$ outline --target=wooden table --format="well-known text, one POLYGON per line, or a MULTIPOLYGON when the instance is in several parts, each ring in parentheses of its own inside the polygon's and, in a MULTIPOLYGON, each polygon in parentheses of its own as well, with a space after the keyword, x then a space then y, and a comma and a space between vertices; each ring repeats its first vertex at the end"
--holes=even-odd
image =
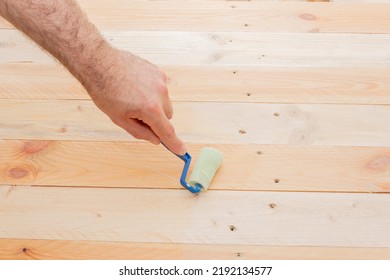
POLYGON ((186 143, 195 161, 201 147, 208 146, 220 149, 225 157, 223 164, 208 192, 195 197, 179 185, 182 162, 162 147, 136 140, 116 126, 96 108, 80 85, 64 68, 5 21, 0 23, 0 259, 325 259, 390 259, 390 3, 317 3, 295 2, 229 1, 137 1, 80 0, 80 5, 113 45, 137 54, 159 65, 170 77, 169 88, 175 114, 173 122, 179 135, 186 143))

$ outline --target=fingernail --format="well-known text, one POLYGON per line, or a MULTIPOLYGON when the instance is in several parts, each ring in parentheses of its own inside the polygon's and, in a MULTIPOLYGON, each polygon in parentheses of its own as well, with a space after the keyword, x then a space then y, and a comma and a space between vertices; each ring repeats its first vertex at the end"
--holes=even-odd
POLYGON ((180 153, 178 154, 183 155, 187 152, 187 149, 185 145, 184 144, 180 150, 180 153))

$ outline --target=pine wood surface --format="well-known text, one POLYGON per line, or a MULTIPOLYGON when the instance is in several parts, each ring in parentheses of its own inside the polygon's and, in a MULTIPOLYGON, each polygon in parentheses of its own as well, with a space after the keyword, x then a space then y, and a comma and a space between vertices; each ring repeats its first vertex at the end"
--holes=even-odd
POLYGON ((390 240, 387 233, 390 227, 390 207, 390 196, 381 194, 310 193, 295 192, 209 191, 199 196, 180 190, 98 188, 44 187, 2 186, 0 195, 2 211, 8 214, 0 216, 0 223, 7 226, 0 229, 0 238, 72 240, 147 242, 197 244, 230 244, 253 245, 376 247, 390 247, 390 240), (279 230, 286 227, 290 230, 279 230))
POLYGON ((320 259, 327 260, 332 259, 365 260, 388 259, 390 256, 390 250, 386 248, 329 247, 279 246, 231 245, 195 244, 153 243, 115 242, 60 240, 9 239, 0 239, 0 245, 2 249, 0 256, 1 259, 21 260, 44 259, 71 259, 69 260, 80 259, 124 260, 133 259, 158 260, 165 259, 174 260, 178 259, 195 260, 203 259, 208 260, 212 259, 221 260, 283 259, 287 260, 294 259, 300 260, 313 259, 320 259))
MULTIPOLYGON (((296 103, 357 104, 390 104, 390 97, 388 93, 390 89, 390 68, 380 67, 336 67, 331 68, 319 67, 314 68, 302 67, 273 67, 217 66, 164 65, 160 67, 167 73, 169 79, 168 86, 171 98, 174 102, 189 101, 252 103, 296 103)), ((89 96, 76 79, 71 76, 61 65, 56 64, 15 62, 0 64, 0 99, 90 99, 89 96)))
MULTIPOLYGON (((259 67, 389 67, 390 63, 388 59, 389 55, 388 47, 390 43, 390 34, 310 33, 275 33, 253 32, 166 31, 123 30, 102 30, 103 35, 116 47, 133 52, 160 65, 202 65, 231 66, 242 67, 246 66, 259 67)), ((32 63, 54 63, 54 59, 33 44, 18 31, 11 29, 0 29, 0 35, 4 42, 0 59, 0 63, 13 63, 17 62, 32 63)))
POLYGON ((137 1, 80 0, 80 4, 91 19, 114 46, 130 51, 154 62, 169 75, 168 87, 174 108, 173 122, 179 135, 186 143, 195 163, 201 147, 211 146, 221 150, 225 157, 221 168, 207 192, 194 196, 178 185, 183 162, 163 148, 133 138, 115 125, 96 108, 81 85, 57 62, 3 19, 0 23, 0 259, 390 259, 390 195, 390 51, 390 5, 388 1, 353 1, 318 2, 290 1, 179 1, 175 0, 137 1))
MULTIPOLYGON (((289 2, 251 1, 184 1, 177 0, 166 2, 168 1, 138 1, 116 0, 114 6, 110 0, 78 0, 81 6, 96 25, 101 29, 162 30, 217 31, 249 31, 272 32, 291 32, 302 33, 307 32, 318 33, 390 33, 389 5, 383 3, 373 3, 369 6, 365 3, 322 3, 289 2)), ((13 27, 4 21, 0 21, 0 28, 5 29, 13 27)))
MULTIPOLYGON (((158 188, 181 189, 178 180, 184 163, 164 149, 143 143, 35 140, 2 140, 0 144, 0 184, 25 185, 43 185, 103 187, 111 185, 123 188, 158 188)), ((390 163, 390 149, 383 147, 331 147, 279 145, 233 144, 212 145, 222 151, 225 156, 223 169, 217 174, 210 189, 217 190, 299 191, 348 192, 390 192, 388 167, 390 163), (312 171, 306 172, 309 165, 312 171)), ((194 163, 201 148, 208 145, 189 143, 189 151, 194 157, 194 163)))
MULTIPOLYGON (((390 127, 386 121, 377 121, 390 119, 390 105, 296 104, 209 102, 180 102, 174 103, 175 111, 173 121, 177 131, 187 142, 217 144, 276 144, 334 146, 379 146, 388 147, 390 143, 390 127)), ((123 130, 115 125, 95 107, 91 100, 68 100, 36 99, 32 100, 16 99, 0 99, 0 117, 2 121, 2 139, 68 140, 95 141, 136 141, 123 130)))

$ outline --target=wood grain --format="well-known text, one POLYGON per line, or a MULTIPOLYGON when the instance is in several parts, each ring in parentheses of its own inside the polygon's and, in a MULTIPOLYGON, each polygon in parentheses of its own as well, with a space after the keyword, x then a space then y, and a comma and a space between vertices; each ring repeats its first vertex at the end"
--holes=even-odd
POLYGON ((242 245, 182 244, 148 243, 79 241, 14 239, 0 239, 0 259, 22 260, 37 259, 68 259, 73 260, 78 259, 97 260, 95 259, 108 260, 159 260, 164 259, 175 260, 179 259, 192 260, 252 260, 256 259, 273 260, 277 259, 290 260, 292 259, 303 260, 313 259, 318 260, 322 259, 327 260, 331 259, 348 260, 390 259, 390 248, 361 248, 339 247, 310 247, 276 246, 256 246, 242 245))
MULTIPOLYGON (((390 34, 321 34, 283 33, 237 32, 220 32, 148 31, 110 30, 102 33, 114 46, 134 53, 159 65, 214 65, 272 67, 390 67, 390 54, 388 48, 390 41, 390 34)), ((14 30, 0 30, 0 36, 4 41, 0 56, 0 63, 14 62, 53 63, 53 58, 35 46, 19 32, 14 30)))
MULTIPOLYGON (((174 114, 173 122, 179 135, 187 143, 222 144, 285 144, 296 145, 337 146, 390 146, 390 128, 386 120, 390 120, 390 107, 385 105, 340 105, 318 104, 263 104, 241 103, 187 102, 176 102, 174 106, 174 114)), ((123 130, 115 125, 89 100, 42 100, 0 99, 0 138, 5 139, 66 140, 101 141, 133 141, 132 137, 123 130)))
MULTIPOLYGON (((176 101, 186 101, 262 103, 318 103, 341 104, 390 104, 390 68, 314 68, 268 67, 264 68, 227 66, 164 66, 163 69, 171 79, 168 84, 171 100, 176 101)), ((51 99, 89 99, 89 96, 78 82, 62 66, 53 64, 23 63, 0 64, 0 98, 51 99)))
MULTIPOLYGON (((287 2, 235 1, 170 1, 168 6, 166 1, 137 1, 117 0, 113 6, 110 0, 79 0, 80 5, 92 21, 101 29, 154 30, 216 31, 248 31, 271 32, 321 32, 328 33, 332 32, 343 33, 349 32, 354 33, 390 33, 390 4, 376 4, 368 5, 360 3, 305 3, 287 2)), ((4 21, 0 21, 0 28, 12 28, 12 26, 4 21)))
POLYGON ((212 146, 222 151, 225 159, 208 192, 192 195, 178 184, 183 163, 167 150, 135 139, 113 124, 93 103, 78 82, 52 58, 2 19, 0 25, 0 259, 362 259, 390 259, 390 207, 390 93, 390 3, 326 3, 239 1, 136 1, 80 0, 80 4, 113 46, 132 52, 156 64, 168 73, 170 93, 175 111, 173 123, 179 136, 185 141, 195 162, 201 147, 212 146))
MULTIPOLYGON (((1 140, 0 145, 0 184, 51 186, 49 185, 84 187, 84 186, 141 188, 157 188, 182 189, 179 180, 184 163, 160 146, 154 146, 144 143, 33 141, 11 141, 1 140)), ((317 147, 250 145, 212 145, 226 155, 222 166, 209 189, 216 190, 253 190, 335 192, 390 192, 390 149, 375 147, 317 147)), ((204 145, 188 144, 189 150, 196 163, 197 156, 204 145)))
POLYGON ((293 193, 267 192, 209 191, 198 196, 192 194, 185 190, 109 189, 30 187, 17 187, 1 186, 0 191, 0 238, 103 241, 175 243, 192 244, 211 244, 288 246, 390 247, 388 235, 390 229, 389 214, 390 196, 382 194, 293 193))

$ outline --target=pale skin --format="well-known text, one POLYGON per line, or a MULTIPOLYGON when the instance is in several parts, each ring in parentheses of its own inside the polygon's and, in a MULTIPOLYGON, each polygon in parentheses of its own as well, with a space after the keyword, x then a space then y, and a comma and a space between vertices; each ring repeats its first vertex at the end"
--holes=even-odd
POLYGON ((173 152, 180 155, 185 154, 186 150, 185 146, 181 139, 176 135, 175 130, 170 120, 174 114, 166 83, 167 79, 166 74, 153 64, 131 53, 117 49, 109 44, 78 6, 74 0, 0 0, 0 15, 11 23, 60 61, 81 83, 85 88, 98 108, 102 111, 116 124, 138 139, 143 139, 155 144, 162 142, 173 152))

